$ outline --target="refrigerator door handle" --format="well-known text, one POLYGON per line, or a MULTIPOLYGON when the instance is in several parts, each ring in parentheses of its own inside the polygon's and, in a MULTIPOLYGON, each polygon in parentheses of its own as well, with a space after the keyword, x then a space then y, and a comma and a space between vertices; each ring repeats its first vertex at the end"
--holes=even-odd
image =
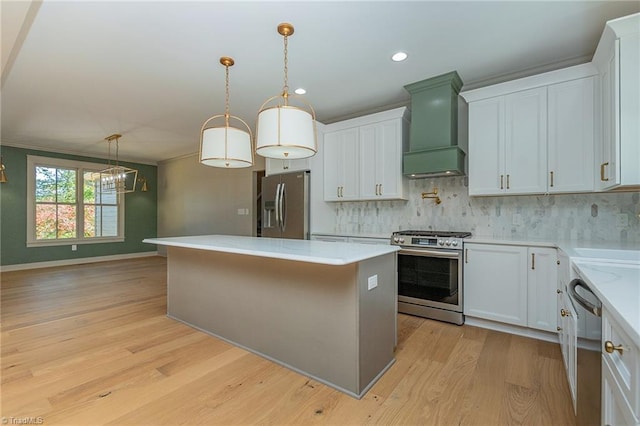
POLYGON ((286 204, 285 195, 286 197, 285 188, 285 183, 281 183, 279 204, 280 214, 280 228, 283 233, 285 229, 286 213, 285 215, 286 209, 286 204))
POLYGON ((280 227, 280 223, 279 206, 280 185, 282 184, 278 183, 276 188, 275 195, 275 219, 276 225, 279 229, 280 227))

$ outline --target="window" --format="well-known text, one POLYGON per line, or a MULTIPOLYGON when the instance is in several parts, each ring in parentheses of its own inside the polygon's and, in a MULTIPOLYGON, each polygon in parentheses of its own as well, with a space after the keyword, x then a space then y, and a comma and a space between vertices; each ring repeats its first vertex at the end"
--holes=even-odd
POLYGON ((91 163, 34 156, 28 156, 28 186, 29 190, 28 203, 27 246, 59 245, 123 241, 124 197, 102 187, 99 171, 105 168, 104 164, 91 163))

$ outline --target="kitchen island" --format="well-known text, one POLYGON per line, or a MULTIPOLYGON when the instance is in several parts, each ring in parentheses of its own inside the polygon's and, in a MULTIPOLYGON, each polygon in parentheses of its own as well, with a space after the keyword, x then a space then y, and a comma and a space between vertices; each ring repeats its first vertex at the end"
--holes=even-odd
POLYGON ((168 259, 167 290, 167 306, 168 316, 262 356, 359 399, 393 363, 396 338, 396 250, 395 246, 214 235, 204 236, 155 238, 143 242, 167 246, 168 259))

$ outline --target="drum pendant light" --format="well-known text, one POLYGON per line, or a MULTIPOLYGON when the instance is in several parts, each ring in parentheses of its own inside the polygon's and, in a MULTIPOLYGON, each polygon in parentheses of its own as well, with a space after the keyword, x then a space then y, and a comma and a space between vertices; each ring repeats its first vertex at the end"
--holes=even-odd
POLYGON ((225 92, 225 113, 213 116, 206 120, 201 129, 200 150, 199 157, 202 164, 209 166, 225 168, 239 168, 252 166, 253 162, 252 132, 246 122, 235 116, 230 115, 229 108, 229 68, 235 64, 233 58, 227 57, 220 57, 220 63, 225 66, 226 79, 225 92), (234 127, 230 125, 231 120, 237 121, 242 127, 234 127))
POLYGON ((258 115, 256 127, 256 153, 264 157, 279 159, 295 159, 311 157, 317 152, 315 113, 312 107, 298 95, 288 93, 288 37, 292 35, 294 31, 293 25, 286 23, 282 23, 277 28, 278 33, 284 37, 284 85, 282 94, 269 98, 261 107, 258 115), (303 105, 294 107, 293 101, 303 105))

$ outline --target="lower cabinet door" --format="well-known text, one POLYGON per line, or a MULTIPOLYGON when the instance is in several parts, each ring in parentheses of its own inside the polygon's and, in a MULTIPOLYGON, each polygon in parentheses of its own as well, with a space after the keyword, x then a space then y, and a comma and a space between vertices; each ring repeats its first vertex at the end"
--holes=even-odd
POLYGON ((558 259, 556 248, 540 247, 532 247, 528 249, 528 280, 527 284, 528 294, 528 327, 551 332, 557 332, 557 305, 558 259))
POLYGON ((464 315, 480 318, 527 327, 527 248, 519 246, 510 246, 470 243, 465 243, 464 286, 464 315))
POLYGON ((602 359, 602 419, 601 424, 614 426, 631 425, 638 425, 638 419, 634 416, 613 375, 606 362, 602 359))

